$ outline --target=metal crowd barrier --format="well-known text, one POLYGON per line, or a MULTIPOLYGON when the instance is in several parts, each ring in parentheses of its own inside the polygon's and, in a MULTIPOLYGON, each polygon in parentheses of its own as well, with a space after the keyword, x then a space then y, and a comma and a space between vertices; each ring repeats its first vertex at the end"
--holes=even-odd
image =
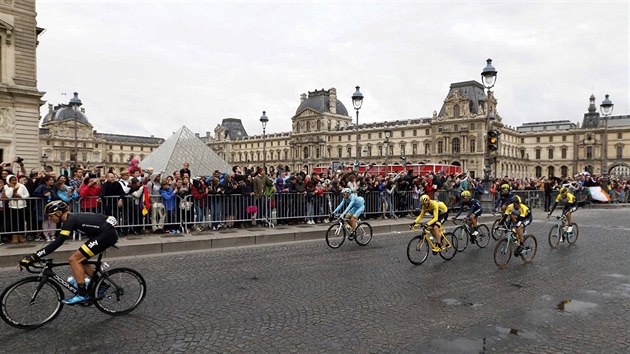
MULTIPOLYGON (((183 198, 175 195, 167 200, 157 195, 151 195, 149 208, 142 204, 142 199, 130 195, 122 199, 122 206, 118 206, 119 197, 84 197, 70 203, 72 212, 96 212, 116 217, 119 222, 118 229, 122 235, 163 232, 187 232, 208 229, 243 227, 254 225, 270 226, 279 224, 312 223, 325 221, 331 213, 339 204, 342 198, 339 194, 327 192, 323 194, 291 193, 276 193, 269 197, 263 195, 258 197, 240 194, 220 195, 213 194, 201 199, 195 199, 191 194, 183 198)), ((40 198, 23 198, 18 206, 17 200, 0 200, 0 235, 23 234, 54 234, 57 225, 52 224, 43 213, 43 207, 47 201, 40 198)), ((369 191, 359 193, 365 200, 365 214, 366 218, 385 217, 392 218, 418 214, 420 207, 418 200, 419 195, 413 191, 394 191, 391 195, 387 192, 369 191)), ((545 200, 543 191, 524 191, 515 191, 530 208, 543 208, 545 200)), ((458 191, 437 190, 433 192, 432 198, 444 202, 451 210, 457 207, 460 199, 458 191)), ((477 195, 483 203, 491 203, 494 196, 490 194, 477 195)))

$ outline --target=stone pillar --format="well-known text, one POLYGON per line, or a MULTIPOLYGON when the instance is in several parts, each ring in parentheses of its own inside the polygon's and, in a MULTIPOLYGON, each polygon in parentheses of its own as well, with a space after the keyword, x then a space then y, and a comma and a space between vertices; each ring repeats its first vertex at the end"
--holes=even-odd
POLYGON ((334 88, 330 88, 329 91, 329 109, 330 113, 336 114, 336 104, 337 100, 336 95, 336 89, 334 88))

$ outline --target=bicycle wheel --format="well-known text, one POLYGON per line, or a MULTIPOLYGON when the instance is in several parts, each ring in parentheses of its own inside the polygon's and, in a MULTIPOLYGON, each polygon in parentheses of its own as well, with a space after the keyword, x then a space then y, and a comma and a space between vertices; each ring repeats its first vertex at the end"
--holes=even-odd
POLYGON ((346 238, 346 234, 345 229, 342 225, 336 224, 332 224, 328 229, 326 233, 326 241, 329 247, 335 249, 341 246, 344 242, 346 238))
POLYGON ((531 262, 536 254, 537 250, 537 241, 534 235, 528 235, 524 237, 523 247, 523 251, 522 251, 520 256, 523 262, 527 263, 531 262))
POLYGON ((466 231, 464 226, 458 226, 453 232, 453 233, 457 239, 457 247, 458 245, 457 251, 459 252, 463 252, 466 248, 468 244, 468 234, 466 231))
POLYGON ((559 229, 558 225, 553 225, 549 231, 548 240, 550 247, 554 249, 557 248, 560 240, 559 231, 559 229))
POLYGON ((100 275, 94 287, 94 291, 92 295, 95 299, 94 304, 102 312, 113 315, 121 315, 129 313, 138 307, 143 300, 146 294, 146 284, 144 279, 137 271, 127 268, 114 268, 100 275))
POLYGON ((503 227, 500 222, 501 219, 497 219, 493 224, 491 231, 491 235, 495 241, 499 240, 504 237, 505 237, 506 231, 503 227))
POLYGON ((372 239, 373 233, 371 225, 368 223, 362 223, 357 226, 355 237, 355 241, 358 245, 362 246, 366 246, 372 239))
POLYGON ((429 254, 429 244, 425 239, 423 235, 417 235, 411 239, 408 245, 407 250, 407 256, 409 260, 412 264, 419 265, 423 263, 427 258, 429 254))
POLYGON ((479 248, 484 248, 489 244, 491 236, 490 237, 490 232, 489 228, 485 225, 481 224, 478 224, 478 234, 476 237, 476 242, 475 242, 479 248))
MULTIPOLYGON (((444 238, 445 238, 452 244, 449 246, 447 246, 447 248, 439 253, 441 257, 445 260, 449 260, 453 258, 457 252, 458 245, 458 241, 454 234, 451 232, 444 234, 444 238)), ((448 243, 443 240, 442 244, 448 245, 448 243)))
POLYGON ((577 240, 579 232, 579 229, 577 224, 576 223, 572 223, 572 232, 566 234, 566 236, 568 244, 574 244, 577 240))
POLYGON ((494 261, 496 266, 501 269, 505 268, 508 264, 511 258, 513 251, 513 247, 512 243, 508 243, 507 237, 496 243, 494 254, 494 261))
POLYGON ((50 280, 46 281, 42 286, 40 290, 35 294, 40 282, 38 276, 34 276, 19 280, 6 288, 0 297, 1 305, 0 315, 5 322, 14 327, 22 329, 32 329, 37 328, 53 320, 58 316, 62 309, 64 296, 62 289, 59 285, 50 280))

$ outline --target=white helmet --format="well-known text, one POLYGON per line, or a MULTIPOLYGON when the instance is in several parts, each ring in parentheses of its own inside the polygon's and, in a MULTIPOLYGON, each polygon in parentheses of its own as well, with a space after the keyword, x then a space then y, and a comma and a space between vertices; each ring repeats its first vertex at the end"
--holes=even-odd
POLYGON ((341 192, 341 194, 346 194, 350 195, 352 192, 350 188, 344 188, 341 192))

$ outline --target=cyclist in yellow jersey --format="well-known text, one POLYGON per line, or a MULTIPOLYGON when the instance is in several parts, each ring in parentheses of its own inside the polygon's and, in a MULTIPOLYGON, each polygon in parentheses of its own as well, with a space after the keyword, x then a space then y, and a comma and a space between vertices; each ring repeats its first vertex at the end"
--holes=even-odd
POLYGON ((571 217, 572 213, 577 210, 577 203, 575 197, 572 193, 569 193, 567 187, 562 187, 559 194, 556 199, 547 217, 551 216, 556 207, 559 202, 564 202, 563 215, 567 216, 567 227, 566 232, 572 232, 572 221, 571 217))
POLYGON ((437 241, 437 246, 443 249, 443 247, 441 243, 442 237, 441 229, 443 224, 448 218, 448 209, 446 205, 442 202, 430 199, 429 195, 422 195, 419 200, 422 206, 421 212, 414 222, 414 226, 417 226, 426 213, 428 212, 433 214, 433 218, 427 222, 427 225, 431 226, 430 231, 437 241))
POLYGON ((514 253, 515 256, 519 256, 523 249, 524 236, 523 236, 525 227, 532 223, 532 215, 530 209, 523 203, 521 201, 520 197, 514 196, 512 200, 512 203, 508 205, 505 211, 505 214, 511 224, 507 225, 516 229, 516 233, 518 238, 519 244, 514 253))

